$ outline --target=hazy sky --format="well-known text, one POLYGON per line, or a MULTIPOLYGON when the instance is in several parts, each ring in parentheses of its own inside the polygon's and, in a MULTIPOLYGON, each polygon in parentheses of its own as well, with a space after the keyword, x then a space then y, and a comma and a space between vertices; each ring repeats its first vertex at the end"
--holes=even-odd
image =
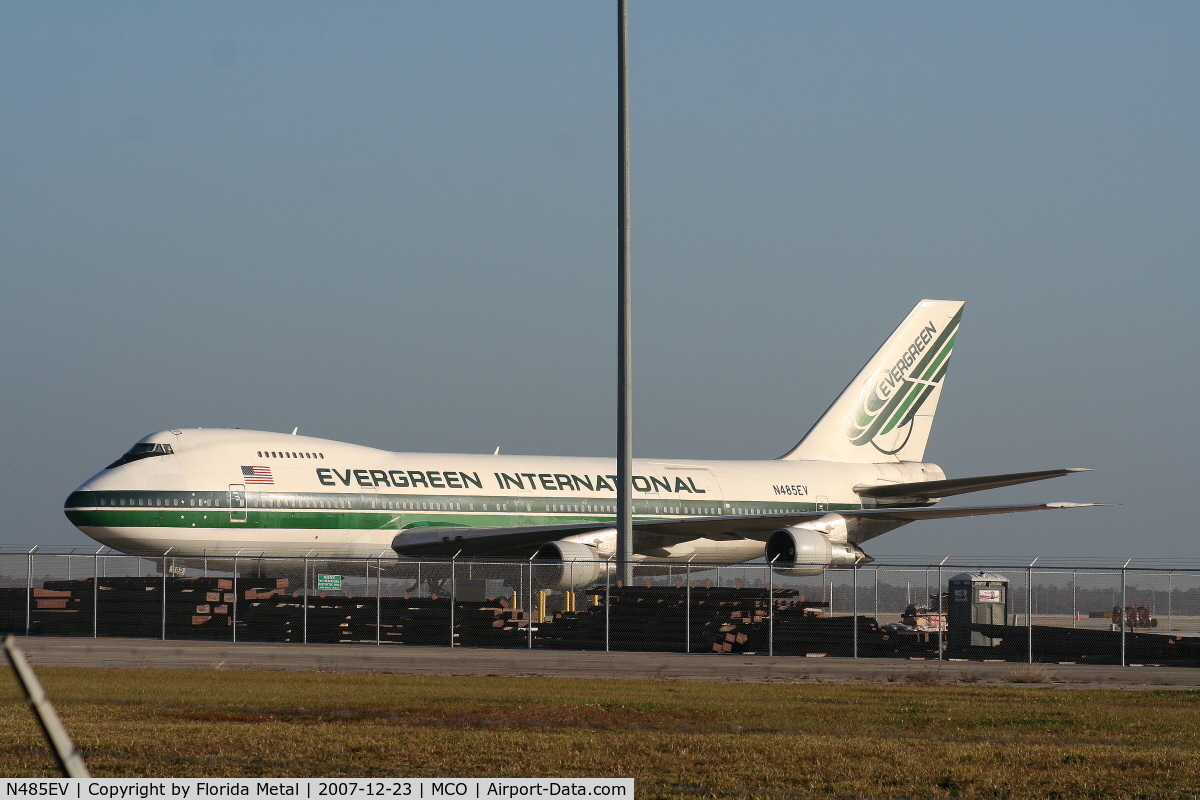
MULTIPOLYGON (((2 544, 89 544, 60 512, 65 495, 147 433, 168 427, 239 427, 300 432, 396 450, 612 455, 615 449, 615 2, 9 2, 0 3, 0 241, 3 263, 2 544)), ((869 543, 871 555, 1158 557, 1200 561, 1191 497, 1197 485, 1200 252, 1200 6, 1194 2, 630 2, 637 455, 768 459, 789 449, 914 303, 924 297, 968 301, 928 457, 956 476, 1082 465, 1099 471, 955 502, 1116 501, 1116 508, 915 524, 869 543)))

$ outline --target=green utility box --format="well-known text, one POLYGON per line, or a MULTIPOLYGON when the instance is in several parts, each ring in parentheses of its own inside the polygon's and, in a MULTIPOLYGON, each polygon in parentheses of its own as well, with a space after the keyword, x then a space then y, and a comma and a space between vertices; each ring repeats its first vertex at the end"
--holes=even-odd
POLYGON ((983 571, 974 573, 961 573, 949 579, 949 606, 948 623, 950 648, 981 647, 997 646, 1001 640, 987 637, 969 629, 970 624, 1006 625, 1008 617, 1008 579, 1002 575, 983 571))

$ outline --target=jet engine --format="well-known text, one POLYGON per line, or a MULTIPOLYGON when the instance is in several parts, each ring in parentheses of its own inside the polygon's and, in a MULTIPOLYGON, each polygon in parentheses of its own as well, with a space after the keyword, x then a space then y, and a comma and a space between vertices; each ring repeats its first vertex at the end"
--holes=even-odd
MULTIPOLYGON (((534 557, 534 583, 544 588, 571 591, 589 586, 603 580, 612 569, 612 562, 593 545, 571 540, 579 537, 572 537, 567 539, 550 542, 541 546, 534 557)), ((603 542, 616 534, 615 529, 605 529, 583 535, 589 540, 603 542)))
POLYGON ((865 563, 872 560, 859 548, 851 543, 834 541, 823 532, 809 528, 793 526, 779 529, 770 536, 766 548, 766 558, 774 567, 777 574, 792 576, 808 576, 819 575, 831 566, 865 563))

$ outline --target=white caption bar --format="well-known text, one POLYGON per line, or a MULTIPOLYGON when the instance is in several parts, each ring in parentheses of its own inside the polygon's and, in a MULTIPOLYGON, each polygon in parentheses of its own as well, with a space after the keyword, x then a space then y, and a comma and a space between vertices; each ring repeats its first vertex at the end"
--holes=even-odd
POLYGON ((588 797, 634 798, 634 779, 556 778, 501 778, 352 780, 267 778, 263 779, 139 779, 97 778, 93 779, 5 779, 0 782, 0 798, 82 798, 108 800, 148 800, 152 798, 173 798, 177 800, 211 800, 218 798, 405 798, 409 800, 450 800, 588 797))

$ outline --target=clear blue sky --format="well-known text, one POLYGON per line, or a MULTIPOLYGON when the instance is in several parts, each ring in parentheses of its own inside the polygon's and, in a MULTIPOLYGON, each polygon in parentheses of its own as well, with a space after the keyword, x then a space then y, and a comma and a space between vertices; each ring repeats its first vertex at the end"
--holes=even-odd
MULTIPOLYGON (((288 430, 398 450, 610 455, 615 451, 615 2, 438 2, 5 2, 0 9, 0 254, 3 260, 0 543, 87 544, 60 513, 68 492, 146 433, 169 427, 216 426, 288 430)), ((1099 472, 971 497, 972 501, 1112 500, 1119 508, 913 525, 870 543, 870 554, 1150 556, 1200 560, 1190 498, 1196 487, 1200 185, 1200 6, 1193 2, 631 2, 637 454, 643 457, 774 458, 792 445, 918 298, 965 299, 968 307, 928 455, 954 476, 1083 465, 1099 472)))

